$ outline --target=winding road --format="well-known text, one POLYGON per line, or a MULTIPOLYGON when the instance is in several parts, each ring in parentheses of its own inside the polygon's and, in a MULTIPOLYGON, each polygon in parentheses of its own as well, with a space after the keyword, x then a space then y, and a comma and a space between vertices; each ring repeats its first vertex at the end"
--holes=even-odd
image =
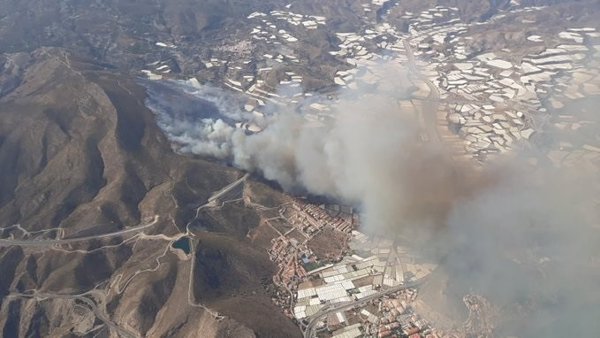
MULTIPOLYGON (((93 300, 85 296, 94 293, 94 291, 89 291, 85 293, 74 295, 59 294, 40 292, 35 290, 31 293, 13 293, 8 295, 7 297, 16 298, 24 298, 35 299, 39 301, 47 299, 67 299, 78 300, 86 304, 98 319, 104 323, 110 330, 115 332, 119 337, 136 338, 138 337, 138 335, 123 328, 111 321, 106 313, 105 309, 100 308, 93 300)), ((95 289, 96 292, 101 292, 95 289)))
POLYGON ((110 233, 89 236, 60 239, 36 240, 0 239, 0 247, 15 246, 40 247, 72 243, 96 239, 107 238, 141 231, 154 225, 159 221, 159 216, 155 215, 152 221, 149 223, 133 227, 110 233))

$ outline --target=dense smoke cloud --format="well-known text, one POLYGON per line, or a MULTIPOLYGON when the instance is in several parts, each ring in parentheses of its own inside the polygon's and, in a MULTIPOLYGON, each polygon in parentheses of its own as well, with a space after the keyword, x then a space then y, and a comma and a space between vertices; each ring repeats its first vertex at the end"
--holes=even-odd
POLYGON ((378 232, 390 230, 416 230, 435 227, 450 210, 457 199, 472 194, 480 183, 479 174, 472 170, 458 170, 438 144, 419 142, 420 129, 412 113, 398 111, 395 99, 369 94, 352 99, 344 96, 335 106, 335 119, 327 124, 319 126, 293 113, 282 113, 261 133, 250 135, 238 132, 232 136, 233 162, 240 168, 261 173, 268 179, 278 181, 286 190, 303 189, 314 194, 330 196, 360 207, 365 231, 378 232))
POLYGON ((503 324, 501 332, 508 332, 519 337, 542 337, 593 336, 600 331, 600 326, 595 318, 600 318, 600 299, 596 290, 600 282, 600 268, 598 264, 600 236, 594 191, 590 187, 594 184, 593 175, 577 168, 559 170, 544 166, 531 170, 523 170, 527 162, 519 158, 512 158, 510 162, 502 167, 504 177, 496 184, 455 206, 447 219, 446 234, 440 238, 447 244, 444 268, 454 280, 452 286, 458 294, 466 292, 476 292, 492 299, 502 313, 503 324))
POLYGON ((295 112, 281 110, 260 123, 267 126, 261 133, 247 134, 217 118, 204 118, 198 121, 181 120, 172 114, 159 114, 162 128, 185 151, 227 159, 242 169, 258 172, 268 179, 276 181, 286 190, 330 196, 360 207, 364 231, 411 238, 416 246, 430 248, 442 262, 441 270, 449 276, 448 294, 478 293, 490 298, 501 313, 499 336, 510 334, 521 337, 593 336, 599 334, 600 300, 597 289, 600 284, 600 242, 597 198, 598 168, 586 169, 578 167, 558 169, 543 161, 531 162, 532 154, 517 148, 514 154, 480 166, 453 160, 442 144, 419 141, 423 128, 412 113, 399 110, 395 97, 407 94, 397 84, 398 79, 405 79, 402 72, 392 73, 386 66, 378 87, 341 93, 338 101, 332 104, 334 118, 325 122, 310 121, 295 112))
MULTIPOLYGON (((243 130, 234 128, 220 117, 193 119, 186 115, 156 109, 159 123, 171 140, 178 144, 180 151, 212 156, 228 160, 238 167, 250 171, 258 172, 268 179, 276 181, 287 191, 305 191, 313 194, 329 196, 361 208, 365 231, 410 230, 428 229, 438 226, 459 197, 469 196, 484 182, 479 179, 480 174, 471 169, 454 164, 441 146, 433 142, 425 143, 418 141, 423 130, 415 116, 415 112, 398 110, 397 97, 407 97, 410 86, 404 71, 383 65, 371 72, 384 74, 376 89, 371 86, 342 93, 336 101, 330 101, 333 118, 318 122, 306 119, 296 112, 280 107, 269 107, 275 113, 258 122, 266 127, 261 133, 248 134, 243 130)), ((213 102, 214 90, 183 88, 199 98, 213 102)), ((218 106, 228 116, 245 116, 240 110, 220 99, 218 106)))

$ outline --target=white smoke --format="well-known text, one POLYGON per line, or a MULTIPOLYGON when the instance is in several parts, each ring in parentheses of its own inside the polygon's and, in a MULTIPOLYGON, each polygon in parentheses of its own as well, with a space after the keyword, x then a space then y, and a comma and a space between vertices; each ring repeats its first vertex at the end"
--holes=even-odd
MULTIPOLYGON (((329 196, 361 208, 363 221, 370 230, 380 230, 402 222, 402 213, 410 206, 411 194, 420 192, 410 191, 414 186, 403 185, 403 176, 412 171, 414 165, 418 165, 422 159, 419 152, 434 154, 433 147, 425 145, 418 146, 418 128, 411 112, 403 112, 398 109, 395 100, 385 96, 368 94, 352 98, 345 97, 331 106, 336 117, 328 123, 316 124, 294 113, 282 112, 261 133, 248 135, 241 132, 234 133, 231 142, 233 163, 240 168, 261 173, 267 179, 277 181, 285 190, 292 191, 300 189, 319 195, 329 196)), ((415 173, 415 180, 425 180, 425 176, 415 173)), ((422 174, 428 174, 430 170, 424 170, 422 174)))
MULTIPOLYGON (((364 230, 413 238, 416 245, 433 247, 443 260, 445 269, 459 293, 472 291, 483 293, 506 308, 507 318, 503 332, 530 337, 564 337, 566 323, 571 323, 576 336, 600 332, 593 318, 600 315, 600 299, 588 295, 597 293, 595 286, 600 285, 598 241, 598 213, 594 213, 598 170, 556 169, 541 162, 531 170, 528 155, 521 153, 478 168, 452 160, 441 143, 419 141, 424 128, 415 117, 415 111, 404 111, 398 107, 396 97, 406 96, 408 89, 404 73, 384 66, 377 85, 341 93, 338 101, 329 101, 333 118, 319 122, 283 108, 266 120, 266 127, 259 133, 249 134, 218 119, 204 119, 198 123, 164 116, 159 122, 169 137, 181 146, 181 151, 227 159, 240 168, 262 174, 266 178, 277 182, 287 191, 303 190, 314 194, 330 196, 360 207, 364 230), (511 312, 511 307, 525 308, 534 303, 532 313, 511 312)), ((247 116, 237 110, 234 115, 247 116)))
POLYGON ((168 122, 162 121, 162 129, 170 135, 171 141, 180 146, 179 151, 186 153, 200 154, 218 158, 225 158, 231 154, 231 148, 230 141, 236 128, 230 126, 221 120, 204 119, 198 122, 192 123, 185 121, 174 121, 168 122))
POLYGON ((169 81, 162 82, 148 81, 143 83, 148 88, 149 96, 146 102, 147 106, 155 112, 159 126, 182 153, 190 153, 204 155, 222 159, 229 157, 232 153, 231 140, 236 128, 226 121, 232 121, 241 120, 248 116, 238 108, 242 98, 230 93, 225 92, 220 89, 208 86, 200 86, 197 81, 187 81, 183 82, 169 81))
MULTIPOLYGON (((376 86, 366 86, 358 90, 340 94, 340 99, 335 101, 319 98, 327 104, 333 117, 325 122, 315 122, 296 112, 276 107, 266 108, 277 112, 260 123, 266 123, 264 130, 255 134, 249 134, 218 119, 206 119, 194 120, 177 113, 157 111, 159 124, 173 142, 177 144, 180 152, 211 156, 228 160, 239 168, 260 173, 266 178, 277 182, 287 191, 302 190, 315 194, 329 196, 360 207, 363 211, 363 218, 370 228, 377 229, 398 221, 402 207, 409 207, 400 176, 421 160, 417 152, 431 152, 430 146, 417 146, 419 127, 415 120, 413 111, 403 111, 398 108, 395 97, 407 96, 409 88, 405 72, 389 65, 382 65, 368 71, 376 75, 387 76, 390 80, 380 81, 376 86)), ((199 87, 193 87, 193 94, 216 104, 219 110, 227 110, 226 116, 236 118, 241 122, 250 122, 253 117, 223 99, 215 99, 215 88, 204 90, 199 87)))

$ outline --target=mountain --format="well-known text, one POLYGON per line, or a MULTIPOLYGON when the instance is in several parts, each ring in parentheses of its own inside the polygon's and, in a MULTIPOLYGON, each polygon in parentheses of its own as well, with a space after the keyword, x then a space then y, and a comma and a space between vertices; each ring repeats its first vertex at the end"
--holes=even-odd
MULTIPOLYGON (((264 249, 245 239, 245 234, 258 225, 257 218, 245 218, 248 222, 231 226, 232 220, 206 221, 211 231, 192 235, 192 245, 197 246, 195 257, 187 257, 170 248, 171 237, 183 236, 195 207, 206 202, 211 194, 241 177, 242 173, 219 164, 176 154, 155 123, 153 114, 144 106, 145 92, 133 79, 118 74, 102 65, 72 56, 64 49, 42 48, 29 53, 7 54, 2 61, 0 113, 0 218, 4 227, 0 234, 4 241, 35 240, 37 245, 12 246, 0 241, 0 329, 4 337, 33 336, 91 336, 118 332, 123 336, 198 336, 199 331, 204 336, 296 336, 298 328, 272 303, 264 285, 272 276, 274 268, 264 249), (93 239, 84 241, 43 242, 83 237, 93 239), (118 232, 150 224, 143 232, 118 232), (207 311, 200 303, 211 305, 207 311), (118 233, 104 238, 99 235, 118 233)), ((238 213, 251 213, 242 206, 238 213)))

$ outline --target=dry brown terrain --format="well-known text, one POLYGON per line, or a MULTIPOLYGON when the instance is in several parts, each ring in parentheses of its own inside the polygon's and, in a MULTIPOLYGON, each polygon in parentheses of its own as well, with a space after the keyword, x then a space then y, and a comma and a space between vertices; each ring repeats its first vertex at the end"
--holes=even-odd
POLYGON ((11 68, 0 84, 6 90, 0 100, 0 215, 3 228, 18 223, 29 235, 15 227, 2 231, 1 238, 8 240, 60 239, 102 235, 149 223, 157 215, 156 222, 143 231, 64 244, 42 244, 34 246, 0 245, 0 328, 4 337, 31 336, 75 336, 100 334, 104 336, 185 336, 189 337, 230 336, 294 336, 299 334, 297 327, 272 304, 265 287, 272 275, 273 267, 264 249, 246 240, 247 231, 258 225, 258 217, 249 209, 233 204, 211 213, 211 218, 205 221, 210 232, 199 232, 192 244, 198 247, 194 259, 182 260, 168 249, 170 238, 186 231, 185 227, 197 206, 206 202, 210 194, 240 177, 241 173, 218 164, 175 154, 155 123, 153 115, 143 104, 144 91, 129 78, 117 75, 94 63, 72 57, 62 49, 41 49, 29 54, 9 55, 5 61, 11 68))

